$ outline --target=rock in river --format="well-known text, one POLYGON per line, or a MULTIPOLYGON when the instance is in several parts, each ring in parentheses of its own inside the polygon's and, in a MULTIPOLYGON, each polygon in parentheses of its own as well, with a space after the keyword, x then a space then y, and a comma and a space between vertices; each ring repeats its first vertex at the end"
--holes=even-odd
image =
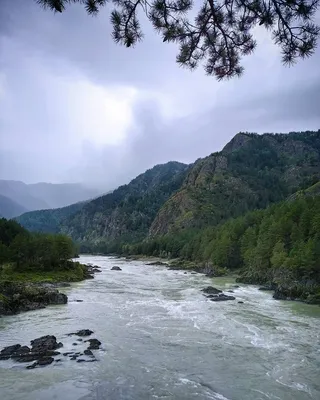
POLYGON ((222 290, 217 289, 211 286, 209 286, 201 290, 205 293, 208 294, 217 294, 222 293, 222 290))
POLYGON ((117 266, 113 266, 111 269, 111 270, 122 271, 122 269, 121 268, 117 266))
POLYGON ((58 343, 55 336, 51 335, 47 335, 38 338, 31 341, 31 347, 32 345, 31 351, 34 352, 42 352, 50 350, 54 350, 59 348, 63 346, 64 345, 60 342, 58 343))
POLYGON ((220 294, 216 297, 209 299, 212 301, 217 302, 231 300, 235 300, 235 297, 233 296, 226 295, 222 293, 223 294, 220 294))
POLYGON ((94 334, 94 332, 88 329, 83 329, 78 331, 74 334, 82 337, 85 336, 90 336, 93 332, 94 334))
POLYGON ((85 341, 90 343, 90 344, 88 348, 88 350, 95 350, 100 348, 101 342, 97 339, 90 339, 85 341))

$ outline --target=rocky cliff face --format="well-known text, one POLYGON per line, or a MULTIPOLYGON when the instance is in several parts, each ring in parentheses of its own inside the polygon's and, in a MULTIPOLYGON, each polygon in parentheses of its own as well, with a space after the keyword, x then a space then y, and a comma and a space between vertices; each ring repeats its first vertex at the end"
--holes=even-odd
POLYGON ((251 209, 264 207, 273 202, 282 200, 292 193, 309 185, 320 178, 320 131, 316 132, 292 133, 287 135, 275 134, 256 135, 256 134, 239 133, 227 144, 221 152, 215 153, 203 159, 198 160, 188 173, 181 189, 168 200, 159 211, 152 224, 149 231, 150 236, 162 235, 168 232, 188 228, 195 228, 210 225, 216 225, 230 217, 238 216, 251 209))

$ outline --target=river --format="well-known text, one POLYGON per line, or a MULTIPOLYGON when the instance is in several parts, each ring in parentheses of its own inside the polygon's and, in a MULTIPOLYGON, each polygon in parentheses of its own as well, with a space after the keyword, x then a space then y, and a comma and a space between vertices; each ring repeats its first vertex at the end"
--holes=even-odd
POLYGON ((146 266, 143 261, 132 261, 100 256, 81 256, 80 262, 97 264, 103 271, 95 275, 95 279, 73 284, 68 288, 60 289, 70 297, 67 304, 7 317, 0 318, 0 348, 17 343, 29 345, 30 340, 43 335, 52 334, 64 343, 64 352, 73 349, 74 339, 66 334, 85 328, 95 331, 93 337, 102 341, 102 349, 95 352, 99 362, 89 363, 80 363, 67 359, 46 367, 26 370, 25 365, 7 361, 0 361, 0 400, 140 400, 155 399, 190 400, 194 399, 233 400, 263 400, 268 399, 295 400, 320 399, 320 307, 300 303, 274 301, 270 293, 258 291, 256 287, 244 285, 234 290, 237 300, 213 303, 205 298, 199 290, 209 284, 225 290, 235 283, 225 278, 210 279, 200 274, 186 274, 182 271, 171 271, 163 267, 146 266), (110 271, 113 265, 121 266, 122 271, 110 271))

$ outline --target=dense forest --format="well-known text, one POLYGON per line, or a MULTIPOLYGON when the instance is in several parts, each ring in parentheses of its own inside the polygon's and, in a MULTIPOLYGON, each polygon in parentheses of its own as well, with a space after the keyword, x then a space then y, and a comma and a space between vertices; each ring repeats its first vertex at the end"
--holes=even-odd
POLYGON ((60 234, 56 235, 48 234, 31 233, 14 221, 9 221, 2 218, 0 221, 0 280, 15 278, 21 274, 30 273, 30 277, 35 273, 45 273, 55 271, 70 271, 70 276, 75 273, 76 277, 81 272, 77 263, 73 263, 71 260, 76 254, 77 249, 72 241, 69 237, 60 234))
POLYGON ((16 221, 30 231, 34 232, 51 233, 59 233, 61 223, 66 219, 82 209, 87 202, 85 201, 83 202, 79 202, 65 207, 53 209, 49 209, 34 211, 27 212, 15 218, 16 221))
POLYGON ((219 224, 231 217, 236 217, 242 215, 250 210, 264 208, 271 204, 285 199, 298 190, 306 188, 320 180, 320 131, 315 132, 295 132, 288 134, 268 134, 260 135, 249 133, 239 133, 227 144, 221 152, 214 153, 207 157, 197 161, 189 171, 182 186, 160 209, 150 228, 150 236, 156 236, 178 231, 187 228, 201 228, 219 224))
POLYGON ((310 294, 318 295, 320 301, 320 197, 318 192, 318 196, 298 196, 294 199, 270 206, 264 210, 251 211, 240 217, 231 219, 215 227, 207 228, 203 230, 187 230, 178 234, 169 234, 134 245, 123 245, 118 247, 117 252, 127 255, 132 254, 142 254, 165 257, 179 257, 183 260, 192 260, 199 263, 210 263, 218 274, 228 271, 236 270, 240 275, 239 282, 266 284, 273 286, 280 285, 285 286, 295 293, 294 298, 310 294))

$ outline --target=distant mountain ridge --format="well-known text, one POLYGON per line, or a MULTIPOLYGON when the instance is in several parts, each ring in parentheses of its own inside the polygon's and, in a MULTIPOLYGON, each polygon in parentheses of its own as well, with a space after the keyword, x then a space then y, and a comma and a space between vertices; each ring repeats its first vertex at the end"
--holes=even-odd
POLYGON ((19 215, 26 212, 27 210, 23 207, 15 202, 11 199, 7 197, 0 194, 0 218, 5 218, 9 219, 15 217, 13 216, 19 215))
POLYGON ((90 189, 80 184, 56 184, 46 183, 26 184, 20 181, 6 180, 0 180, 0 194, 13 202, 16 206, 11 208, 12 212, 7 213, 5 207, 0 202, 0 214, 7 218, 11 218, 19 215, 25 212, 29 211, 63 207, 82 201, 95 198, 100 193, 94 189, 90 189))

